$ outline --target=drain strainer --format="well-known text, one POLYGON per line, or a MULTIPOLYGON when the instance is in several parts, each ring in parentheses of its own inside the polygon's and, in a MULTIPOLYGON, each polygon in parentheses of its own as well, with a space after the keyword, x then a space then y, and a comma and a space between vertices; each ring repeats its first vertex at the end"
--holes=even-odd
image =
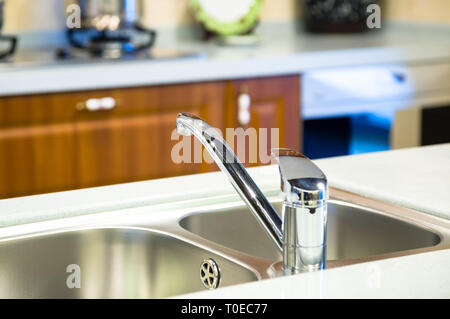
POLYGON ((219 286, 220 280, 220 270, 217 263, 212 259, 210 258, 211 259, 204 260, 201 265, 200 270, 200 277, 203 284, 207 289, 215 289, 219 286))

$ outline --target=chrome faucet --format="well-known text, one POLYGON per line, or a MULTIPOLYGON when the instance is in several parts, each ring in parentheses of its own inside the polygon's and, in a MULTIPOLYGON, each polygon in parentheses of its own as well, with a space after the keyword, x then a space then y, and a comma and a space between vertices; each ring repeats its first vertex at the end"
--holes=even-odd
POLYGON ((328 189, 326 177, 320 169, 310 160, 298 152, 288 149, 276 149, 272 151, 278 163, 281 179, 281 189, 283 197, 282 211, 283 221, 253 180, 219 133, 207 123, 197 116, 187 113, 179 113, 176 123, 178 133, 187 136, 193 135, 201 142, 220 168, 228 177, 232 185, 247 205, 258 221, 269 235, 283 254, 283 269, 286 274, 292 274, 304 271, 313 271, 325 268, 326 254, 326 230, 328 189))

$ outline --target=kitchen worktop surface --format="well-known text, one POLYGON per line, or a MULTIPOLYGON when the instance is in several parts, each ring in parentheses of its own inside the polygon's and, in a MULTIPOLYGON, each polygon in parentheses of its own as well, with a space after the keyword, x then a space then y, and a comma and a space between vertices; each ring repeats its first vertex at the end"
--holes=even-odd
MULTIPOLYGON (((350 297, 362 298, 369 297, 412 297, 437 297, 450 298, 450 250, 443 250, 331 269, 321 272, 263 281, 189 295, 186 297, 248 298, 309 297, 313 298, 350 297)), ((319 160, 315 162, 326 172, 331 186, 419 210, 439 217, 450 218, 450 144, 440 145, 319 160)), ((68 217, 92 214, 142 206, 153 205, 153 212, 157 211, 157 206, 169 202, 177 202, 188 210, 189 201, 197 199, 216 203, 239 200, 232 187, 221 172, 212 173, 87 189, 4 200, 0 200, 0 229, 3 235, 8 233, 9 226, 68 217)), ((276 165, 249 169, 256 182, 264 192, 274 194, 279 188, 279 178, 276 165)))
POLYGON ((440 251, 390 259, 331 269, 320 272, 308 273, 228 287, 212 291, 208 291, 174 297, 182 299, 210 298, 229 299, 263 299, 296 298, 302 299, 313 298, 330 298, 334 299, 349 298, 395 298, 450 298, 450 249, 440 251))
POLYGON ((203 42, 193 37, 181 37, 175 33, 160 34, 155 50, 159 52, 180 52, 182 56, 177 58, 123 60, 117 61, 57 61, 53 58, 56 47, 20 51, 12 60, 0 63, 0 95, 9 95, 83 90, 133 86, 205 81, 302 73, 313 69, 374 64, 415 64, 450 61, 450 26, 438 26, 399 24, 386 24, 380 31, 358 34, 313 35, 296 30, 294 26, 276 25, 261 26, 257 33, 262 40, 258 45, 242 47, 227 47, 219 45, 215 41, 203 42))

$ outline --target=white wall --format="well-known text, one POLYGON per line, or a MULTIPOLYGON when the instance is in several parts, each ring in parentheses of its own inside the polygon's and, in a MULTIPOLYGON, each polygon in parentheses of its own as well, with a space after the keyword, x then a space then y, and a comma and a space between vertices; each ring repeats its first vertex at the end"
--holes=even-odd
MULTIPOLYGON (((45 31, 57 30, 64 27, 64 0, 6 0, 5 15, 5 31, 10 32, 45 31)), ((190 14, 188 6, 188 0, 143 0, 144 8, 144 25, 155 28, 162 27, 171 27, 193 23, 192 15, 190 14)), ((296 8, 296 0, 265 0, 263 10, 261 17, 261 21, 282 21, 295 19, 298 14, 296 8)))
MULTIPOLYGON (((64 0, 6 0, 5 17, 5 31, 10 32, 45 31, 50 31, 64 28, 64 0)), ((450 23, 450 0, 385 0, 387 7, 386 13, 389 19, 396 20, 441 23, 450 23)), ((144 0, 144 24, 152 28, 171 27, 193 23, 192 17, 188 9, 188 0, 144 0)), ((265 0, 261 17, 261 21, 287 21, 296 19, 299 14, 298 6, 301 0, 265 0)))

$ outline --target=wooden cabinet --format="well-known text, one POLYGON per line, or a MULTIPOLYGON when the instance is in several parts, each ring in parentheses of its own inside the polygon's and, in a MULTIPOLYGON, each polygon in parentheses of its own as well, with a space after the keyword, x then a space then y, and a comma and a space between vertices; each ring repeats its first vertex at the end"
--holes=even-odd
POLYGON ((75 152, 76 138, 74 126, 70 124, 60 124, 56 125, 21 127, 0 130, 0 198, 70 189, 77 186, 76 163, 75 152))
POLYGON ((211 171, 217 169, 216 164, 200 163, 174 163, 171 159, 172 148, 179 141, 171 138, 174 133, 176 117, 179 112, 195 113, 224 132, 227 127, 231 128, 240 126, 237 115, 239 95, 245 90, 251 98, 250 123, 243 128, 254 127, 280 128, 280 146, 299 148, 299 76, 229 81, 224 81, 104 90, 19 96, 0 98, 0 198, 4 198, 157 178, 211 171), (86 107, 86 101, 98 101, 106 97, 115 103, 113 107, 91 111, 86 107))

